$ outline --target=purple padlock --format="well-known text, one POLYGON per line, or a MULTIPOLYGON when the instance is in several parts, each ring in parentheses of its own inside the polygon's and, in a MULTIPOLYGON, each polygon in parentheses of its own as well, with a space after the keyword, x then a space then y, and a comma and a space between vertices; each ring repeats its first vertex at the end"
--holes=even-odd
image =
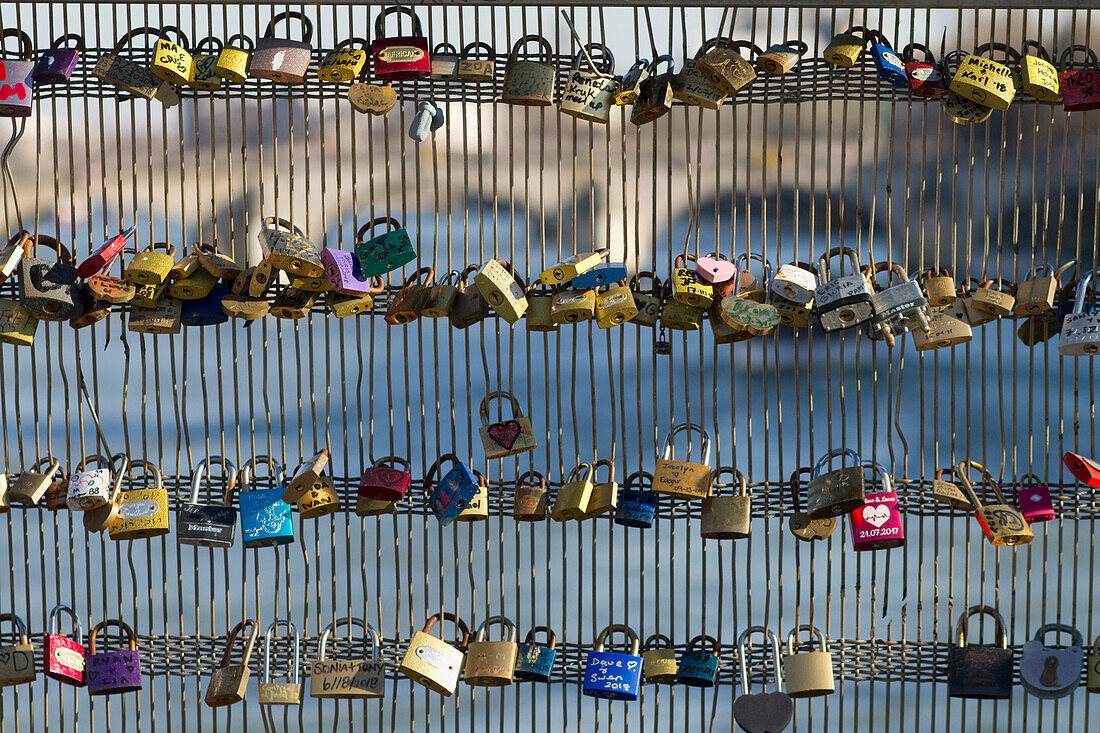
POLYGON ((122 621, 113 619, 101 622, 91 630, 87 652, 85 675, 89 694, 95 696, 130 692, 140 690, 142 685, 140 654, 136 649, 136 638, 131 628, 122 621), (129 650, 96 653, 96 639, 98 632, 107 626, 117 626, 127 635, 129 650))
POLYGON ((904 536, 901 513, 898 507, 898 496, 896 491, 891 490, 892 483, 888 473, 879 464, 864 462, 863 467, 873 467, 880 475, 884 492, 865 495, 865 504, 849 513, 850 524, 852 532, 853 548, 857 551, 888 549, 903 546, 904 536))
POLYGON ((81 54, 85 48, 83 36, 72 33, 63 36, 55 40, 49 49, 44 52, 39 58, 34 69, 33 78, 35 84, 47 84, 64 83, 69 81, 81 54), (75 48, 68 48, 62 47, 71 41, 75 41, 75 48))
POLYGON ((1049 489, 1035 474, 1024 474, 1019 481, 1019 488, 1017 492, 1017 506, 1024 519, 1029 523, 1048 521, 1056 518, 1049 489))
POLYGON ((369 295, 372 291, 370 279, 365 277, 358 260, 354 253, 338 249, 326 248, 320 252, 320 257, 325 269, 325 275, 334 290, 339 293, 349 295, 369 295))

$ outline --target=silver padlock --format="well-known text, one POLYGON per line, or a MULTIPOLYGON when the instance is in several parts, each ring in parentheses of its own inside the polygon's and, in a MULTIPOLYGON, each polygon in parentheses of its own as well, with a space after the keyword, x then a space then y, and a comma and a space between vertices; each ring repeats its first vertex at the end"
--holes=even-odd
POLYGON ((917 282, 909 279, 901 266, 888 261, 875 264, 874 273, 886 272, 897 275, 901 282, 872 294, 871 302, 874 312, 871 322, 871 338, 883 338, 889 346, 893 346, 895 336, 912 330, 929 331, 928 301, 917 282))
POLYGON ((1044 699, 1055 699, 1067 696, 1079 686, 1084 659, 1083 636, 1077 629, 1065 624, 1055 623, 1043 625, 1036 633, 1035 637, 1024 644, 1021 653, 1019 665, 1021 684, 1031 694, 1044 699), (1047 647, 1043 641, 1044 636, 1052 631, 1070 634, 1073 638, 1069 647, 1047 647))
POLYGON ((1060 336, 1059 353, 1064 356, 1096 355, 1100 350, 1100 313, 1085 313, 1085 299, 1095 271, 1085 275, 1078 285, 1074 302, 1073 311, 1065 317, 1060 336))
POLYGON ((857 254, 848 247, 831 249, 820 257, 818 265, 819 284, 814 294, 815 307, 822 329, 829 332, 855 327, 870 320, 874 312, 871 302, 872 289, 860 266, 857 254), (829 279, 828 259, 838 255, 845 255, 851 264, 851 273, 829 279))
POLYGON ((812 303, 814 297, 814 293, 818 285, 817 277, 811 266, 801 262, 793 262, 780 266, 771 282, 770 288, 773 294, 795 303, 802 304, 812 303))
POLYGON ((832 657, 828 650, 824 634, 812 625, 801 625, 792 630, 787 637, 787 652, 782 659, 782 663, 788 695, 794 698, 804 698, 828 695, 835 691, 834 671, 832 657), (819 650, 806 652, 796 653, 799 633, 807 631, 818 639, 819 650))

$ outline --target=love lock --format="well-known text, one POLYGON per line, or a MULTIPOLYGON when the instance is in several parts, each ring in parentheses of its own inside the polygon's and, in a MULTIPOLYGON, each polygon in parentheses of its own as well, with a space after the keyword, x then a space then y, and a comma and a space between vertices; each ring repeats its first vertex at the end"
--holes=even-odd
POLYGON ((1082 665, 1084 661, 1083 636, 1077 629, 1069 625, 1056 623, 1043 625, 1036 633, 1035 637, 1024 644, 1019 663, 1021 684, 1031 694, 1044 699, 1057 699, 1071 694, 1080 683, 1082 665), (1045 646, 1043 639, 1049 632, 1064 633, 1073 636, 1069 647, 1045 646))
POLYGON ((738 654, 743 694, 733 702, 733 716, 739 727, 748 733, 778 733, 786 728, 793 718, 794 706, 792 698, 782 691, 782 673, 780 663, 780 645, 777 637, 763 626, 752 626, 745 630, 738 639, 738 654), (750 686, 747 659, 747 640, 752 633, 762 633, 769 640, 772 650, 776 691, 772 693, 749 694, 750 686))

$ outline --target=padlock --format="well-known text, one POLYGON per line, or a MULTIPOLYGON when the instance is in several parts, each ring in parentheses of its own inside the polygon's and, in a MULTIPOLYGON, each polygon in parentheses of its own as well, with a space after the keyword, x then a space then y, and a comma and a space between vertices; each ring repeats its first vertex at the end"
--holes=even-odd
POLYGON ((368 699, 385 697, 385 663, 379 659, 379 637, 375 629, 359 618, 345 617, 337 619, 323 630, 320 639, 318 659, 312 663, 310 674, 310 696, 315 698, 336 699, 368 699), (371 655, 369 659, 342 660, 330 660, 326 658, 327 643, 337 627, 344 625, 349 629, 349 642, 354 625, 361 627, 371 643, 371 655))
POLYGON ((594 485, 592 481, 594 471, 590 463, 581 462, 573 468, 557 492, 551 514, 551 518, 556 521, 583 520, 586 514, 594 485))
POLYGON ((876 32, 860 26, 852 26, 847 30, 834 36, 822 54, 823 60, 828 64, 842 68, 852 68, 861 57, 869 41, 874 39, 876 32))
POLYGON ((1001 615, 992 606, 976 605, 970 607, 960 617, 955 628, 956 644, 949 647, 947 693, 949 697, 969 699, 1010 699, 1012 691, 1013 653, 1008 647, 1007 632, 1001 615), (986 614, 994 618, 997 638, 997 646, 970 645, 967 641, 967 628, 969 620, 974 614, 986 614))
POLYGON ((32 466, 30 470, 23 471, 8 482, 6 497, 7 502, 28 506, 35 506, 55 481, 55 478, 59 472, 63 473, 59 461, 51 457, 41 459, 32 466), (43 467, 42 471, 38 470, 43 467))
POLYGON ((1020 68, 1020 80, 1019 87, 1021 91, 1041 101, 1050 102, 1056 102, 1061 96, 1058 71, 1051 61, 1051 57, 1045 48, 1036 40, 1026 40, 1022 47, 1022 58, 1020 68), (1036 48, 1036 54, 1027 54, 1029 47, 1036 48))
POLYGON ((1066 111, 1086 111, 1100 108, 1100 64, 1095 53, 1089 47, 1077 44, 1066 47, 1059 60, 1061 71, 1058 75, 1059 88, 1061 89, 1063 106, 1066 111), (1070 70, 1072 55, 1080 50, 1087 54, 1088 60, 1086 67, 1070 70))
POLYGON ((755 44, 747 41, 732 41, 725 38, 717 37, 706 41, 695 55, 695 64, 706 78, 727 94, 734 94, 754 80, 757 75, 755 65, 738 53, 742 49, 747 49, 755 53, 757 58, 763 53, 755 44))
POLYGON ((527 291, 526 296, 528 303, 528 308, 525 314, 525 326, 528 331, 541 332, 557 331, 560 325, 552 319, 553 292, 550 286, 539 283, 527 291))
POLYGON ((690 640, 679 661, 675 680, 677 684, 682 684, 693 687, 712 687, 716 685, 719 668, 719 652, 720 646, 717 640, 708 635, 699 635, 690 640), (709 645, 709 650, 698 650, 696 645, 709 645))
POLYGON ((447 526, 458 517, 477 496, 480 483, 468 466, 459 460, 455 454, 447 453, 439 457, 430 467, 424 479, 425 489, 428 494, 429 507, 441 525, 447 526), (438 486, 432 482, 437 471, 441 471, 441 463, 450 460, 454 465, 440 480, 438 486))
POLYGON ((699 69, 695 59, 687 58, 679 71, 675 73, 672 79, 672 88, 674 99, 680 100, 685 104, 711 110, 716 110, 720 109, 728 94, 703 74, 699 69))
POLYGON ((1085 311, 1085 299, 1096 271, 1085 274, 1078 284, 1072 312, 1065 316, 1060 334, 1059 354, 1063 356, 1090 356, 1100 353, 1100 313, 1085 311))
POLYGON ((567 257, 553 266, 540 272, 539 281, 546 285, 556 285, 566 283, 591 270, 602 262, 609 252, 608 248, 584 252, 567 257))
POLYGON ((473 497, 454 520, 460 522, 486 521, 488 517, 488 505, 489 501, 487 484, 485 476, 476 470, 471 471, 477 480, 477 490, 473 497))
POLYGON ((870 44, 870 51, 873 62, 880 77, 892 85, 899 87, 909 86, 909 82, 904 63, 895 51, 891 43, 881 31, 875 31, 870 44))
POLYGON ((662 283, 652 272, 644 271, 638 273, 631 278, 629 284, 632 291, 634 302, 638 312, 630 322, 636 325, 653 327, 657 325, 660 317, 663 303, 662 292, 662 283), (643 292, 640 288, 639 281, 643 278, 649 278, 652 284, 649 292, 643 292))
POLYGON ((286 11, 273 16, 266 28, 264 36, 259 39, 250 58, 249 73, 253 78, 264 79, 285 83, 304 83, 312 53, 311 43, 313 31, 312 23, 303 13, 296 11, 286 11), (288 22, 292 19, 297 19, 303 28, 302 41, 294 41, 287 38, 274 38, 275 25, 284 20, 288 22))
POLYGON ((956 476, 954 467, 936 469, 932 486, 932 495, 934 499, 959 509, 968 510, 974 510, 975 506, 967 496, 961 490, 956 483, 946 480, 945 476, 952 477, 956 476))
POLYGON ((119 619, 104 620, 90 630, 85 676, 89 695, 94 696, 116 694, 137 691, 142 688, 141 658, 136 646, 136 638, 131 628, 119 619), (129 650, 96 652, 97 634, 108 626, 116 626, 127 636, 129 650))
POLYGON ((648 528, 652 526, 658 503, 657 495, 648 490, 652 485, 652 475, 644 471, 638 471, 626 478, 619 496, 619 501, 615 511, 614 523, 624 526, 639 528, 648 528))
POLYGON ((242 701, 246 698, 247 687, 251 672, 248 666, 258 632, 257 623, 249 618, 240 622, 231 629, 226 639, 224 651, 217 666, 212 673, 205 692, 204 701, 208 707, 221 707, 242 701), (233 645, 239 634, 243 633, 246 627, 249 631, 242 661, 238 664, 230 664, 233 645))
POLYGON ((220 40, 212 36, 207 36, 196 43, 193 56, 193 73, 189 84, 190 88, 206 91, 215 91, 221 89, 222 77, 216 72, 216 68, 223 44, 220 40), (210 48, 208 53, 199 53, 205 48, 210 48))
POLYGON ((675 260, 672 276, 672 295, 673 299, 693 307, 706 309, 712 305, 714 298, 714 289, 712 285, 699 277, 694 264, 688 266, 687 261, 694 263, 697 258, 693 255, 678 255, 675 260))
POLYGON ((555 324, 568 323, 578 323, 594 318, 597 293, 594 289, 577 290, 571 289, 563 289, 554 294, 551 305, 551 319, 555 324))
POLYGON ((952 305, 956 301, 957 295, 957 286, 949 270, 941 267, 937 269, 933 268, 926 269, 923 274, 926 295, 930 307, 940 307, 952 305))
POLYGON ((648 68, 650 64, 648 59, 640 58, 634 62, 622 78, 614 101, 617 106, 632 105, 639 97, 641 84, 649 75, 648 68))
POLYGON ((301 290, 288 287, 278 293, 270 305, 269 311, 270 315, 276 318, 293 320, 303 318, 310 313, 319 296, 319 292, 301 290))
POLYGON ((114 482, 112 474, 112 462, 102 455, 91 455, 84 458, 73 471, 68 481, 67 506, 71 511, 85 511, 102 507, 107 504, 114 482), (97 467, 89 470, 89 465, 94 463, 97 467))
POLYGON ((181 330, 182 301, 176 298, 166 297, 161 300, 152 308, 131 307, 128 325, 128 330, 140 333, 161 334, 178 334, 181 330))
POLYGON ((222 305, 223 298, 227 295, 226 287, 219 284, 213 287, 204 298, 183 300, 181 307, 180 322, 184 327, 201 327, 217 325, 229 321, 229 316, 222 305))
POLYGON ((124 48, 129 47, 134 37, 143 35, 156 37, 160 35, 160 29, 148 26, 132 29, 121 37, 109 53, 98 60, 91 73, 97 79, 130 94, 151 101, 166 83, 149 69, 121 55, 124 48))
POLYGON ((546 682, 550 681, 550 676, 556 656, 556 634, 547 626, 538 626, 529 630, 525 637, 524 642, 518 645, 514 675, 514 680, 519 680, 546 682), (537 633, 542 633, 546 635, 547 642, 543 644, 535 643, 534 638, 537 633))
MULTIPOLYGON (((947 310, 950 314, 960 318, 973 328, 981 326, 996 320, 998 316, 992 312, 974 307, 975 293, 982 288, 983 282, 976 278, 970 277, 960 285, 960 297, 953 306, 949 306, 947 310)), ((996 299, 1003 294, 999 292, 988 288, 989 297, 996 299)))
MULTIPOLYGON (((787 652, 782 658, 782 667, 785 678, 787 693, 791 698, 808 698, 832 694, 835 690, 835 683, 832 656, 829 652, 824 634, 816 627, 809 625, 802 625, 792 629, 787 638, 787 652), (798 634, 808 632, 817 639, 819 650, 797 653, 798 634)), ((813 642, 809 641, 809 646, 813 649, 813 642)))
POLYGON ((674 94, 672 87, 672 80, 674 75, 672 70, 674 61, 672 56, 666 54, 657 57, 648 67, 648 76, 641 82, 637 99, 633 103, 630 120, 633 124, 638 126, 655 121, 666 114, 671 110, 674 94), (657 73, 658 66, 662 63, 668 64, 668 69, 662 73, 657 73))
POLYGON ((168 293, 171 297, 181 300, 188 301, 199 300, 207 297, 218 284, 218 279, 204 268, 198 267, 189 275, 173 282, 168 289, 168 293))
POLYGON ((489 259, 474 276, 474 283, 485 299, 500 316, 512 324, 521 319, 529 306, 525 296, 525 283, 517 271, 503 259, 489 259))
POLYGON ((264 663, 262 679, 258 687, 258 701, 260 705, 300 705, 302 696, 300 672, 300 638, 297 628, 291 621, 279 619, 271 623, 266 630, 264 640, 264 663), (272 669, 271 648, 275 633, 280 626, 286 626, 288 637, 292 639, 289 667, 285 675, 287 682, 271 682, 275 675, 272 669))
POLYGON ((297 506, 301 519, 317 519, 337 512, 340 508, 340 501, 334 485, 333 479, 327 475, 322 475, 298 501, 297 506))
POLYGON ((0 117, 30 117, 33 107, 34 72, 35 68, 33 40, 24 32, 17 29, 8 28, 0 31, 0 54, 6 56, 10 53, 3 49, 2 42, 3 38, 16 38, 19 42, 19 51, 17 57, 0 59, 0 117))
POLYGON ((874 312, 870 324, 871 334, 884 339, 888 346, 893 346, 896 334, 918 330, 927 332, 930 328, 929 321, 928 302, 918 283, 910 280, 900 265, 887 261, 875 263, 870 280, 874 286, 874 274, 888 272, 888 283, 891 275, 897 275, 899 283, 872 293, 871 302, 874 312))
POLYGON ((1066 451, 1062 458, 1064 464, 1074 476, 1076 480, 1094 488, 1100 488, 1100 463, 1077 453, 1066 451))
POLYGON ((1029 271, 1025 279, 1017 283, 1015 291, 1015 302, 1012 311, 1017 315, 1028 316, 1045 312, 1054 308, 1054 302, 1057 294, 1058 282, 1054 268, 1048 264, 1039 264, 1029 271))
POLYGON ((601 289, 597 290, 595 306, 595 318, 599 327, 605 329, 620 325, 633 319, 638 313, 632 293, 625 280, 621 280, 617 282, 606 286, 606 290, 601 289))
MULTIPOLYGON (((233 280, 245 269, 231 258, 220 253, 215 244, 195 243, 192 247, 192 251, 197 257, 201 266, 211 273, 215 278, 233 280)), ((320 277, 323 273, 297 276, 301 277, 320 277)))
POLYGON ((47 677, 72 686, 81 687, 85 686, 85 677, 86 655, 82 640, 83 634, 81 622, 74 610, 66 605, 60 604, 52 607, 47 620, 47 629, 43 644, 44 651, 43 672, 47 677), (68 613, 72 619, 74 634, 72 638, 63 635, 60 630, 59 615, 63 612, 68 613))
POLYGON ((347 90, 347 98, 355 110, 360 113, 367 113, 377 116, 387 115, 397 104, 397 94, 389 81, 384 84, 367 84, 367 72, 370 66, 364 65, 355 83, 350 84, 347 90))
POLYGON ((362 517, 371 516, 378 516, 384 514, 391 514, 395 513, 394 502, 382 500, 372 499, 358 495, 355 508, 355 514, 362 517))
POLYGON ((131 310, 135 308, 153 309, 157 307, 168 293, 168 283, 166 282, 157 285, 136 285, 134 295, 130 302, 131 310))
POLYGON ((515 521, 543 521, 546 517, 548 501, 548 497, 545 478, 539 472, 532 470, 520 475, 516 481, 513 497, 513 507, 512 516, 515 521))
POLYGON ((389 217, 378 217, 366 223, 357 231, 355 250, 363 276, 370 277, 386 274, 416 259, 409 234, 396 219, 389 217), (392 229, 379 235, 364 240, 367 230, 373 230, 378 224, 388 224, 392 229))
POLYGON ((363 71, 367 61, 369 44, 366 40, 356 37, 351 37, 340 42, 335 47, 322 61, 317 73, 319 80, 336 83, 352 82, 363 71), (352 44, 358 44, 360 48, 351 48, 352 44))
POLYGON ((8 299, 0 298, 0 343, 7 343, 15 345, 33 345, 34 336, 40 319, 19 303, 8 299))
POLYGON ((783 691, 783 675, 780 659, 780 645, 776 636, 763 626, 750 626, 740 636, 737 643, 742 694, 734 700, 732 710, 733 718, 742 729, 748 733, 778 733, 788 726, 793 716, 794 703, 791 697, 783 691), (748 662, 748 638, 755 633, 762 633, 769 644, 774 668, 774 678, 775 692, 769 693, 750 694, 751 689, 748 662))
POLYGON ((461 55, 455 68, 455 77, 465 83, 485 83, 494 81, 496 74, 495 70, 496 58, 495 52, 489 44, 482 41, 476 41, 466 45, 462 50, 461 55), (477 58, 478 51, 485 51, 486 58, 477 58))
POLYGON ((790 71, 798 65, 804 55, 808 52, 809 48, 805 42, 795 39, 785 41, 780 44, 773 44, 757 56, 756 66, 759 71, 772 75, 781 75, 790 71))
POLYGON ((769 289, 772 294, 780 296, 791 302, 799 304, 811 304, 818 284, 816 274, 813 270, 813 266, 803 262, 793 262, 780 266, 774 277, 770 278, 769 289))
POLYGON ((469 640, 469 631, 464 622, 453 614, 449 613, 434 614, 428 618, 422 630, 415 632, 398 670, 417 683, 446 696, 450 696, 456 687, 465 658, 464 651, 469 640), (440 619, 452 621, 461 635, 456 644, 452 645, 430 634, 431 630, 440 619))
MULTIPOLYGON (((768 261, 758 255, 743 255, 738 256, 735 261, 738 268, 731 287, 716 286, 716 290, 722 293, 717 316, 737 333, 736 340, 767 334, 783 321, 784 316, 775 305, 766 302, 770 278, 770 267, 768 261), (750 259, 759 259, 763 261, 763 287, 759 287, 755 279, 747 270, 750 259)), ((805 317, 806 308, 789 301, 787 319, 794 326, 796 317, 800 319, 805 317)))
POLYGON ((626 625, 618 624, 604 628, 596 638, 595 649, 587 654, 582 687, 583 695, 605 699, 633 701, 637 699, 640 691, 642 671, 642 658, 639 654, 639 641, 635 632, 626 625), (627 653, 604 651, 607 636, 616 632, 627 634, 631 650, 627 653))
POLYGON ((233 545, 238 511, 232 505, 232 498, 237 479, 236 469, 229 460, 218 456, 212 456, 200 462, 192 472, 189 501, 180 505, 177 510, 176 531, 178 544, 205 547, 227 548, 233 545), (200 486, 209 467, 214 464, 221 464, 225 477, 226 485, 221 504, 199 504, 200 486))
POLYGON ((323 474, 331 455, 328 448, 322 448, 311 457, 302 461, 295 470, 289 481, 279 481, 280 485, 286 484, 282 496, 283 500, 289 503, 295 503, 310 490, 323 474))
MULTIPOLYGON (((67 508, 68 476, 62 468, 56 476, 54 481, 47 490, 41 504, 48 510, 55 512, 67 508)), ((0 471, 0 513, 4 512, 6 486, 3 478, 4 474, 0 471)))
POLYGON ((901 512, 898 506, 898 494, 894 489, 888 472, 879 464, 869 461, 863 461, 862 467, 872 469, 878 473, 881 481, 881 491, 865 495, 865 504, 849 514, 853 548, 856 551, 882 550, 899 547, 904 544, 904 531, 901 512))
POLYGON ((959 463, 956 467, 955 474, 959 481, 959 487, 976 509, 976 516, 985 536, 995 546, 1013 546, 1030 543, 1034 538, 1033 532, 1026 521, 1017 509, 1007 503, 998 485, 988 470, 974 461, 968 460, 959 463), (970 468, 978 469, 983 475, 983 483, 991 488, 996 498, 996 503, 983 505, 977 496, 967 473, 970 468))
POLYGON ((923 44, 913 42, 903 47, 901 55, 910 91, 915 96, 926 98, 940 98, 947 94, 947 88, 942 67, 936 60, 931 51, 923 44), (917 50, 923 53, 923 61, 918 61, 914 55, 917 50))
POLYGON ((593 464, 592 473, 593 486, 583 515, 580 519, 587 519, 616 511, 619 499, 619 486, 615 481, 615 471, 613 461, 606 459, 600 459, 593 464), (605 466, 608 470, 607 480, 603 482, 598 481, 596 474, 600 466, 605 466))
POLYGON ((500 100, 505 103, 528 106, 548 106, 552 104, 556 77, 556 70, 553 64, 553 48, 545 38, 536 34, 530 34, 522 37, 513 45, 506 63, 500 100), (539 46, 538 60, 519 60, 521 49, 533 42, 539 46))
POLYGON ((110 460, 111 470, 114 476, 107 501, 103 505, 83 511, 82 522, 86 531, 92 533, 98 533, 107 530, 118 517, 121 506, 121 487, 123 479, 129 468, 129 459, 125 452, 113 455, 110 460), (120 465, 115 466, 117 460, 120 465))
POLYGON ((403 6, 393 6, 383 9, 377 16, 375 22, 375 37, 371 45, 374 75, 385 81, 399 81, 425 79, 431 74, 432 67, 427 38, 423 34, 419 18, 411 8, 403 6), (384 20, 390 14, 404 14, 410 16, 412 23, 412 35, 385 37, 384 20))
POLYGON ((175 247, 166 243, 154 243, 136 255, 127 266, 124 275, 125 280, 136 285, 160 285, 166 281, 175 263, 173 258, 175 253, 175 247), (156 252, 161 248, 165 252, 156 252))
POLYGON ((136 294, 136 287, 122 279, 100 274, 89 277, 85 284, 86 294, 91 301, 115 305, 122 305, 130 302, 136 294))
POLYGON ((197 256, 193 254, 186 254, 179 261, 175 263, 169 272, 168 281, 174 281, 189 277, 197 271, 202 269, 197 256))
POLYGON ((73 257, 65 247, 54 238, 44 235, 37 235, 25 241, 24 247, 30 246, 28 256, 19 259, 19 298, 23 306, 37 317, 45 320, 58 321, 67 320, 79 314, 84 309, 84 295, 73 257), (35 253, 38 243, 58 253, 56 262, 36 258, 35 253))
POLYGON ((593 42, 584 46, 584 50, 576 55, 559 103, 560 109, 563 114, 592 122, 605 124, 609 121, 610 110, 615 104, 615 96, 619 86, 618 78, 614 76, 614 56, 604 44, 593 42), (581 69, 582 57, 595 64, 586 71, 581 69))
POLYGON ((239 473, 241 486, 238 498, 240 509, 243 540, 245 548, 276 547, 294 542, 294 528, 291 512, 291 505, 284 501, 286 475, 284 467, 270 456, 260 455, 252 458, 243 465, 239 473), (268 465, 271 488, 256 487, 256 474, 258 465, 268 465))
POLYGON ((331 307, 334 314, 338 319, 365 313, 374 307, 373 295, 380 294, 385 291, 385 285, 380 277, 371 278, 371 287, 370 294, 362 295, 345 295, 333 291, 327 294, 327 304, 331 307))
POLYGON ((150 487, 147 478, 145 488, 129 488, 121 493, 118 514, 109 527, 109 538, 117 541, 150 538, 169 534, 169 496, 163 484, 163 475, 159 468, 147 460, 137 460, 129 464, 126 474, 133 474, 138 468, 153 479, 150 487))
POLYGON ((530 418, 523 415, 520 403, 513 395, 504 391, 496 391, 487 395, 480 403, 479 414, 481 421, 479 432, 488 459, 495 459, 534 450, 537 446, 530 418), (490 402, 494 400, 510 401, 512 409, 512 417, 490 424, 488 411, 490 402))
MULTIPOLYGON (((83 328, 94 324, 104 319, 111 314, 112 305, 108 303, 97 301, 88 302, 86 299, 84 309, 81 314, 70 319, 69 323, 72 328, 77 329, 83 328)), ((0 315, 0 341, 4 341, 4 333, 2 327, 3 319, 0 315)), ((0 314, 3 314, 3 304, 0 300, 0 314)), ((33 327, 30 334, 33 338, 33 327)))
POLYGON ((36 680, 35 651, 26 626, 22 619, 11 613, 0 614, 0 625, 7 620, 13 627, 17 640, 15 645, 0 647, 0 688, 31 682, 36 680))
POLYGON ((512 684, 515 670, 518 650, 516 626, 505 616, 494 616, 488 618, 478 627, 474 639, 467 645, 463 679, 468 685, 484 687, 498 687, 512 684), (501 625, 507 634, 504 641, 486 641, 487 631, 491 625, 501 625))
POLYGON ((424 267, 417 270, 405 280, 403 285, 389 305, 385 317, 386 324, 395 325, 406 325, 416 320, 429 297, 431 288, 430 284, 434 276, 434 270, 429 267, 424 267))
POLYGON ((820 519, 849 513, 863 506, 865 501, 865 489, 861 457, 852 449, 840 448, 829 451, 815 464, 807 490, 807 516, 811 519, 820 519), (854 465, 831 471, 821 473, 822 467, 831 464, 831 459, 849 457, 853 459, 854 465))
POLYGON ((1025 690, 1035 696, 1044 699, 1058 699, 1070 695, 1079 685, 1081 678, 1081 670, 1085 657, 1082 634, 1074 627, 1066 624, 1054 623, 1041 626, 1033 638, 1023 644, 1019 663, 1020 681, 1025 690), (1046 646, 1043 640, 1051 632, 1069 634, 1073 639, 1068 647, 1058 647, 1046 646))
POLYGON ((725 496, 714 493, 703 500, 700 518, 700 536, 706 539, 746 539, 751 533, 751 496, 748 491, 747 478, 739 471, 725 466, 714 471, 713 479, 724 473, 731 474, 738 483, 739 494, 725 496))
POLYGON ((655 493, 668 495, 682 499, 704 499, 710 495, 711 476, 709 435, 701 426, 693 423, 681 423, 673 427, 666 436, 663 449, 656 459, 652 489, 655 493), (673 459, 673 440, 678 433, 684 432, 689 434, 694 431, 701 437, 701 463, 673 459))
POLYGON ((1005 317, 1012 314, 1015 303, 1015 299, 1009 291, 1011 287, 1000 280, 989 279, 982 282, 978 288, 974 290, 972 298, 968 303, 969 307, 991 314, 996 317, 1005 317))
POLYGON ((911 331, 914 345, 917 351, 927 351, 952 346, 970 341, 972 337, 972 328, 967 322, 950 313, 953 306, 943 308, 929 308, 929 328, 927 332, 920 330, 911 331))
POLYGON ((444 318, 449 315, 454 302, 459 292, 458 285, 460 281, 460 273, 456 269, 451 271, 439 277, 431 287, 424 305, 421 310, 420 315, 424 317, 437 318, 444 318))
POLYGON ((1009 108, 1016 94, 1018 73, 1007 65, 982 57, 982 53, 990 53, 995 50, 1003 52, 1007 60, 1015 65, 1019 65, 1020 57, 1018 52, 1002 43, 987 43, 978 47, 973 54, 968 55, 963 58, 953 76, 949 86, 950 91, 961 97, 990 108, 1003 111, 1009 108))
POLYGON ((458 65, 461 58, 459 51, 453 44, 446 42, 441 42, 431 49, 430 56, 430 75, 431 79, 450 80, 455 79, 457 75, 458 65))
POLYGON ((220 302, 223 313, 231 318, 235 318, 247 321, 253 321, 267 316, 270 312, 270 303, 264 298, 255 298, 239 294, 230 293, 222 296, 220 302))
POLYGON ((254 48, 253 40, 238 32, 228 38, 219 53, 214 69, 215 73, 227 81, 235 83, 244 83, 248 78, 251 55, 254 48), (235 45, 234 41, 239 41, 235 45))
POLYGON ((838 247, 828 251, 820 257, 818 267, 818 286, 814 294, 815 309, 822 329, 828 332, 855 327, 870 320, 875 313, 871 301, 872 289, 862 270, 856 252, 846 247, 838 247), (842 255, 847 257, 851 266, 850 273, 829 279, 828 260, 837 255, 842 255))
POLYGON ((676 652, 673 642, 666 636, 662 634, 654 634, 647 638, 641 648, 643 681, 647 684, 671 684, 675 682, 678 668, 676 652))
POLYGON ((187 86, 194 76, 194 62, 189 49, 189 42, 186 35, 176 26, 166 25, 161 28, 156 43, 153 63, 150 69, 152 73, 167 83, 179 86, 187 86), (167 34, 173 32, 176 38, 174 42, 168 39, 167 34))
POLYGON ((1022 475, 1018 482, 1019 486, 1016 497, 1016 505, 1024 519, 1030 524, 1051 520, 1055 518, 1055 514, 1049 488, 1034 474, 1028 473, 1022 475))
POLYGON ((85 43, 81 34, 69 33, 54 40, 49 48, 38 59, 34 68, 33 81, 35 85, 57 84, 64 83, 69 81, 81 55, 85 52, 85 43), (64 46, 70 42, 75 42, 74 47, 70 48, 64 46))
MULTIPOLYGON (((988 120, 992 113, 992 108, 980 104, 949 91, 942 99, 941 106, 944 113, 954 124, 965 125, 979 124, 988 120)), ((944 62, 945 68, 949 68, 948 61, 949 53, 944 62)))
POLYGON ((809 328, 811 324, 812 308, 812 303, 800 304, 789 300, 784 297, 772 294, 769 305, 778 313, 780 324, 794 328, 809 328))
POLYGON ((406 459, 396 456, 387 456, 376 461, 372 467, 368 468, 363 472, 357 491, 359 497, 390 502, 400 500, 404 498, 411 484, 410 464, 406 459))
POLYGON ((31 247, 31 240, 29 231, 23 230, 14 235, 0 251, 0 283, 5 282, 17 269, 22 259, 28 254, 31 247))
POLYGON ((470 265, 460 273, 459 282, 459 292, 452 304, 451 311, 448 316, 451 326, 458 329, 464 329, 488 317, 491 313, 491 308, 476 286, 472 286, 467 283, 467 277, 480 269, 479 265, 470 265))

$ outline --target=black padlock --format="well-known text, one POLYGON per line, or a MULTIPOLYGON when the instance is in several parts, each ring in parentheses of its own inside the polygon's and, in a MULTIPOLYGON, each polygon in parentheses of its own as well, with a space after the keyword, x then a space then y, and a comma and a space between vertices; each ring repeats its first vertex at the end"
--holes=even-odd
POLYGON ((948 666, 948 697, 978 699, 1007 699, 1012 696, 1013 652, 1008 648, 1007 634, 1003 620, 999 613, 991 606, 977 605, 971 607, 960 617, 956 627, 956 644, 949 647, 948 666), (997 646, 968 645, 967 640, 967 627, 970 617, 976 614, 989 614, 996 620, 997 646))
POLYGON ((673 64, 673 58, 669 55, 663 55, 656 58, 649 66, 649 76, 641 83, 638 96, 633 105, 630 119, 633 124, 640 125, 655 121, 671 110, 674 95, 672 85, 674 75, 672 70, 673 64), (663 62, 668 63, 668 70, 660 74, 656 74, 657 66, 663 62))

